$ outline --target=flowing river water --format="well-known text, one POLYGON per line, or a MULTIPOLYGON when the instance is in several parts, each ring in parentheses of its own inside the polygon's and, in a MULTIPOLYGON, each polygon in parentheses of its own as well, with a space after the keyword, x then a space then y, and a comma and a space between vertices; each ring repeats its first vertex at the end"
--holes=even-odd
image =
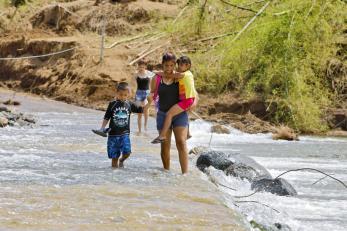
MULTIPOLYGON (((324 176, 314 172, 292 172, 283 176, 298 190, 298 197, 282 197, 266 193, 258 193, 248 198, 236 199, 235 196, 246 195, 252 192, 248 182, 226 176, 220 171, 210 168, 211 176, 220 183, 238 189, 235 191, 213 184, 199 171, 194 167, 195 157, 190 157, 190 174, 181 176, 176 150, 172 148, 172 169, 168 172, 162 170, 158 146, 150 144, 150 140, 156 135, 154 119, 150 119, 149 130, 144 134, 136 134, 136 116, 132 117, 132 132, 131 136, 133 153, 126 163, 124 169, 112 169, 106 154, 106 139, 93 134, 90 130, 99 127, 104 113, 45 99, 30 97, 18 94, 15 98, 23 103, 17 110, 34 115, 38 123, 30 128, 7 127, 0 129, 0 230, 250 230, 249 220, 255 220, 263 224, 272 224, 276 222, 289 225, 292 230, 346 230, 347 224, 347 189, 333 180, 326 178, 313 185, 316 180, 324 176)), ((297 142, 273 141, 269 134, 249 135, 232 129, 232 134, 224 135, 213 134, 211 145, 213 149, 237 153, 250 156, 269 170, 274 177, 285 170, 305 167, 316 168, 326 172, 347 183, 347 139, 303 137, 297 142)), ((209 132, 211 124, 197 120, 190 125, 193 137, 189 142, 190 147, 208 144, 211 137, 209 132)), ((6 99, 12 95, 8 92, 1 92, 0 99, 6 99)))

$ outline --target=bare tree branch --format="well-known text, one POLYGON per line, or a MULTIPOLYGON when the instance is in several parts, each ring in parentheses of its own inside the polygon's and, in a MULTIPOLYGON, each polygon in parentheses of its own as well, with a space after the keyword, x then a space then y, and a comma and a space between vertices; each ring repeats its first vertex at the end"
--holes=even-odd
POLYGON ((257 12, 252 9, 243 7, 244 6, 239 6, 228 2, 224 0, 219 0, 225 4, 229 5, 236 8, 247 11, 251 11, 251 12, 255 13, 257 12))

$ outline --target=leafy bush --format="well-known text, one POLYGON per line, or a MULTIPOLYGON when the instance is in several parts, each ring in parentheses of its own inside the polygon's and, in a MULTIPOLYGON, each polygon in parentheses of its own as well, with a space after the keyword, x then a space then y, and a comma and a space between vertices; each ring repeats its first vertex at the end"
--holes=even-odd
MULTIPOLYGON (((183 43, 197 46, 202 51, 191 54, 196 78, 196 85, 200 91, 219 93, 230 90, 237 90, 245 97, 260 97, 269 104, 274 104, 277 109, 272 121, 278 123, 284 123, 300 131, 307 132, 317 132, 327 129, 326 123, 322 123, 322 111, 330 104, 333 99, 326 76, 327 62, 336 55, 336 46, 334 42, 337 35, 342 32, 347 18, 345 12, 347 12, 346 4, 340 0, 320 0, 312 1, 290 0, 272 1, 268 7, 236 41, 232 35, 205 42, 194 43, 191 41, 215 35, 240 31, 253 16, 253 12, 234 8, 219 1, 207 1, 206 6, 202 8, 204 1, 202 3, 192 2, 184 18, 174 25, 166 29, 174 35, 179 34, 183 43)), ((263 6, 264 2, 247 6, 257 11, 263 6)), ((232 2, 240 6, 250 1, 241 0, 232 2)))

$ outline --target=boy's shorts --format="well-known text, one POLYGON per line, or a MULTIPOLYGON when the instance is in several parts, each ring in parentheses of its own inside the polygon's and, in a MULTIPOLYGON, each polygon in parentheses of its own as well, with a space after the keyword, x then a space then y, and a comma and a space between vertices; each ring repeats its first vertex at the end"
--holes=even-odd
POLYGON ((107 146, 107 150, 108 156, 110 159, 113 158, 119 158, 121 154, 131 154, 131 145, 130 141, 129 134, 124 134, 126 135, 118 136, 110 136, 108 137, 107 146))
POLYGON ((150 93, 150 90, 137 90, 135 96, 135 101, 139 101, 143 102, 146 101, 147 98, 150 93))
MULTIPOLYGON (((189 123, 187 111, 186 113, 185 111, 173 117, 172 122, 170 128, 181 127, 188 127, 189 123)), ((166 115, 166 113, 158 110, 156 119, 157 125, 157 129, 158 131, 162 130, 164 123, 166 115)))

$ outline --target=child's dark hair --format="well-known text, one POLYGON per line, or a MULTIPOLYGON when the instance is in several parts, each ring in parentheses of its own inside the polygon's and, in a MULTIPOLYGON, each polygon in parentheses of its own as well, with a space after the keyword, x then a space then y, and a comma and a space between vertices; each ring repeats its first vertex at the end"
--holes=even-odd
POLYGON ((116 87, 116 89, 117 91, 130 90, 129 88, 129 84, 126 82, 119 82, 116 87))
POLYGON ((173 53, 167 52, 168 53, 164 53, 164 55, 162 57, 162 63, 164 63, 170 61, 176 62, 176 57, 173 53))
POLYGON ((177 61, 178 66, 180 64, 187 64, 191 65, 191 61, 189 57, 187 56, 181 56, 177 61))
POLYGON ((138 66, 142 65, 146 65, 147 67, 147 62, 143 59, 142 59, 138 61, 137 64, 138 66))

